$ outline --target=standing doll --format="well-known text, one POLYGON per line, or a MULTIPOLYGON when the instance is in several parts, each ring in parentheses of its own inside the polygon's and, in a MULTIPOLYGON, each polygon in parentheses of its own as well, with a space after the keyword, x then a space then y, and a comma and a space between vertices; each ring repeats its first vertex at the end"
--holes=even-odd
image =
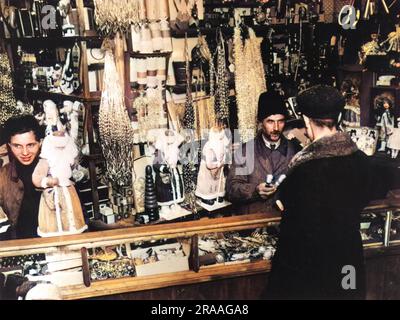
POLYGON ((224 130, 214 126, 209 133, 209 138, 204 147, 202 153, 202 157, 197 182, 196 195, 199 199, 199 204, 209 211, 211 211, 226 205, 227 204, 224 200, 225 192, 225 184, 226 178, 224 174, 224 167, 226 160, 227 149, 229 145, 229 140, 226 135, 224 130))
POLYGON ((61 122, 59 116, 59 112, 56 104, 51 100, 47 100, 43 102, 44 120, 44 124, 46 125, 46 129, 45 130, 46 136, 51 134, 52 132, 57 131, 64 131, 65 129, 64 125, 61 122))
POLYGON ((385 152, 386 150, 389 134, 394 127, 394 117, 392 114, 393 105, 393 101, 388 95, 382 94, 375 99, 375 104, 376 108, 384 110, 383 111, 382 115, 379 117, 376 125, 379 129, 380 147, 378 151, 382 151, 385 152))
POLYGON ((183 140, 183 136, 172 130, 160 130, 161 133, 156 140, 155 147, 157 151, 153 166, 155 173, 155 185, 158 204, 161 208, 160 216, 170 215, 171 209, 180 210, 178 204, 184 201, 184 189, 182 177, 177 166, 179 157, 179 147, 183 140))
POLYGON ((391 151, 391 157, 394 159, 396 159, 398 155, 400 148, 400 117, 398 118, 397 119, 397 128, 393 128, 390 134, 389 133, 388 146, 387 144, 388 147, 391 151))
POLYGON ((33 184, 37 187, 44 189, 42 195, 39 208, 39 218, 38 235, 42 237, 47 237, 68 235, 81 233, 88 228, 84 220, 81 204, 76 191, 70 179, 72 173, 71 166, 75 164, 75 159, 78 155, 78 150, 72 138, 66 133, 62 131, 56 131, 46 136, 43 142, 39 162, 36 167, 32 177, 33 184))

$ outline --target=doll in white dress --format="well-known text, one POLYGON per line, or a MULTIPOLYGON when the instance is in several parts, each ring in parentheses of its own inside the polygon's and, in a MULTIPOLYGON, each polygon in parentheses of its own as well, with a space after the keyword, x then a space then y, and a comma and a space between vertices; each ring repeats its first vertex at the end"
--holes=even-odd
POLYGON ((387 147, 391 150, 391 157, 394 159, 396 159, 398 155, 400 148, 400 117, 398 118, 397 119, 397 128, 394 128, 392 129, 390 134, 389 135, 388 143, 387 147))
POLYGON ((225 191, 225 186, 226 178, 224 172, 224 167, 229 144, 229 140, 226 135, 224 130, 214 127, 209 131, 209 138, 202 151, 202 157, 197 181, 197 185, 195 194, 199 199, 199 204, 207 210, 211 211, 227 205, 226 201, 224 201, 225 191))
POLYGON ((375 104, 379 104, 384 110, 382 114, 378 119, 378 121, 376 125, 379 129, 380 147, 378 151, 386 151, 389 134, 394 127, 394 117, 392 114, 393 105, 393 101, 386 96, 382 95, 377 98, 375 104))

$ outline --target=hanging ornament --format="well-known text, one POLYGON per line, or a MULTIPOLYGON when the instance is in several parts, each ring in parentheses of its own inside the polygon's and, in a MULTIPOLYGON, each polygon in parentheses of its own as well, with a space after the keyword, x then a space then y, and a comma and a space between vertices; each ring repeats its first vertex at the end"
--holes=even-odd
POLYGON ((13 83, 12 79, 11 70, 7 54, 5 53, 0 53, 0 127, 11 117, 18 115, 20 113, 17 108, 17 103, 13 94, 13 83))
POLYGON ((102 94, 99 115, 99 120, 100 138, 104 156, 106 161, 106 176, 109 182, 113 184, 117 189, 122 186, 131 185, 132 181, 133 155, 133 131, 125 105, 124 93, 119 81, 119 77, 117 72, 113 54, 111 50, 107 50, 105 57, 104 80, 104 88, 102 94))
POLYGON ((217 50, 217 68, 215 74, 215 84, 216 88, 214 88, 215 92, 215 110, 216 116, 218 121, 225 123, 229 120, 229 95, 228 74, 226 64, 226 54, 225 45, 222 33, 220 30, 219 36, 219 40, 217 50))
POLYGON ((260 48, 261 40, 256 37, 253 29, 248 28, 248 32, 249 38, 244 40, 244 45, 241 36, 241 31, 238 26, 234 31, 234 45, 235 75, 235 81, 236 97, 238 112, 238 126, 240 131, 241 141, 246 142, 254 138, 256 132, 257 122, 256 118, 257 114, 259 95, 266 90, 266 83, 260 48))
POLYGON ((94 0, 95 12, 95 19, 98 30, 99 33, 106 36, 117 34, 118 32, 125 33, 129 31, 132 25, 138 25, 140 21, 139 12, 139 0, 94 0))

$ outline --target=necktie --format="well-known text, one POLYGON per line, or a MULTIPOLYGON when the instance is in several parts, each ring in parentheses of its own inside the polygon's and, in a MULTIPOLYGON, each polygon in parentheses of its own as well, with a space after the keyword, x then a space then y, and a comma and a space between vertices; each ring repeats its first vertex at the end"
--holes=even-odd
POLYGON ((275 144, 271 144, 270 147, 271 151, 274 151, 275 149, 275 144))

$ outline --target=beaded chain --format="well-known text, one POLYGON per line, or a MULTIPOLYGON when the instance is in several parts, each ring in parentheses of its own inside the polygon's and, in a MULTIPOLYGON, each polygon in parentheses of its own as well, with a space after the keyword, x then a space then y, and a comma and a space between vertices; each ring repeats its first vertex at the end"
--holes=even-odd
MULTIPOLYGON (((190 132, 194 133, 195 125, 195 115, 192 95, 191 84, 189 57, 187 39, 185 36, 185 51, 186 73, 186 77, 187 81, 186 86, 186 92, 185 111, 183 121, 183 128, 190 132)), ((190 198, 190 194, 194 192, 196 186, 197 174, 192 158, 187 163, 183 164, 183 177, 186 195, 190 198)), ((193 140, 194 136, 190 135, 190 140, 193 140)), ((186 142, 188 142, 188 138, 186 135, 186 142)))
POLYGON ((100 138, 104 156, 106 161, 106 176, 109 182, 114 184, 115 187, 131 185, 132 181, 133 159, 133 131, 125 105, 124 96, 120 83, 114 59, 113 53, 108 50, 105 57, 104 80, 104 88, 102 94, 99 115, 99 120, 100 138))
POLYGON ((11 117, 17 115, 19 113, 16 107, 17 106, 15 98, 13 94, 13 83, 11 74, 11 70, 7 54, 5 53, 0 53, 0 127, 11 117))
MULTIPOLYGON (((227 71, 226 64, 226 54, 224 41, 223 36, 220 30, 220 37, 219 42, 217 48, 217 67, 215 75, 216 84, 213 83, 213 86, 216 85, 215 97, 215 112, 217 116, 217 120, 223 122, 227 122, 229 118, 229 91, 227 71)), ((212 89, 215 90, 215 88, 212 89)))

